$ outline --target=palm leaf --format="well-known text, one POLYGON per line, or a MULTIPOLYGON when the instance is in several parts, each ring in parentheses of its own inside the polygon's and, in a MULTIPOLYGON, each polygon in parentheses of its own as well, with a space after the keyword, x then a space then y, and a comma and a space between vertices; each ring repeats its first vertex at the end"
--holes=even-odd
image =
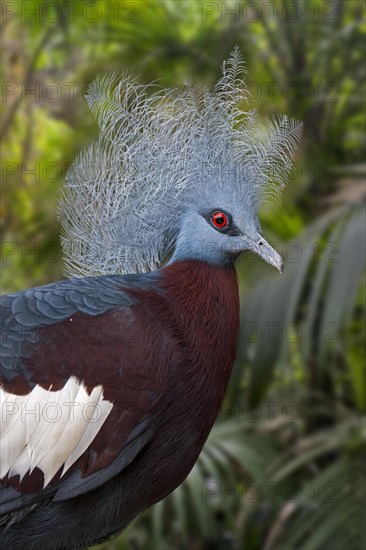
POLYGON ((237 359, 230 384, 232 406, 240 396, 243 365, 248 365, 250 369, 247 396, 250 404, 257 405, 263 398, 272 379, 276 367, 280 368, 285 376, 291 357, 291 346, 286 334, 288 327, 293 323, 301 337, 298 348, 305 364, 309 361, 311 352, 326 368, 327 332, 333 325, 337 327, 339 336, 345 332, 351 317, 346 313, 354 310, 362 273, 365 267, 364 224, 364 209, 360 207, 351 207, 342 211, 338 209, 317 220, 297 242, 301 255, 299 261, 290 264, 282 278, 275 275, 262 280, 245 300, 241 316, 241 335, 237 359), (338 241, 339 251, 336 263, 328 263, 329 253, 326 247, 323 252, 320 263, 314 253, 314 241, 321 242, 330 231, 332 242, 338 241), (254 342, 250 342, 248 331, 252 326, 258 335, 254 342), (316 353, 319 344, 322 354, 316 353), (321 326, 319 335, 319 321, 321 326))
MULTIPOLYGON (((267 540, 266 550, 277 548, 288 550, 298 548, 305 550, 329 549, 336 550, 363 548, 365 543, 364 512, 366 503, 364 489, 366 482, 366 476, 364 458, 361 453, 354 455, 346 455, 322 471, 319 475, 303 488, 302 497, 296 506, 296 510, 278 538, 271 537, 271 532, 267 540)), ((273 535, 276 523, 271 530, 273 535)))

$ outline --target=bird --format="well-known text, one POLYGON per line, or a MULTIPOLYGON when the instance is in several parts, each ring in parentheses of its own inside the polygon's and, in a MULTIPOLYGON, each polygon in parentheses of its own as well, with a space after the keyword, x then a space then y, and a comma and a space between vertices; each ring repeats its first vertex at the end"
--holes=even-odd
POLYGON ((191 82, 175 88, 165 88, 158 83, 143 84, 130 72, 99 77, 89 85, 86 100, 100 127, 99 138, 76 158, 68 171, 58 209, 62 229, 61 240, 65 263, 65 279, 1 297, 1 337, 0 528, 2 548, 80 549, 100 543, 121 532, 140 513, 169 494, 190 474, 220 409, 235 357, 239 328, 239 298, 236 260, 249 251, 282 272, 283 260, 263 236, 257 211, 263 202, 279 196, 291 170, 293 153, 301 136, 301 124, 285 115, 263 120, 254 109, 244 109, 250 98, 245 81, 246 67, 240 49, 236 46, 222 66, 222 75, 212 88, 191 82))

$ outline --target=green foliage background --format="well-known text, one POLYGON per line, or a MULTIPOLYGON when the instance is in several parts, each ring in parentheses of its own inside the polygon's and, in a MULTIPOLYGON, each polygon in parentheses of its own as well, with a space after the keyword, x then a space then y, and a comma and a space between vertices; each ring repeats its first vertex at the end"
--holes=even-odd
POLYGON ((220 415, 199 460, 185 483, 166 499, 138 518, 119 539, 105 544, 105 548, 166 549, 357 549, 365 548, 365 502, 366 484, 364 446, 365 376, 364 331, 365 306, 364 113, 362 100, 365 94, 364 53, 365 35, 364 4, 361 0, 235 1, 85 1, 69 0, 46 2, 27 0, 2 3, 1 246, 1 286, 4 293, 61 279, 62 271, 56 206, 66 169, 75 155, 97 135, 97 126, 82 100, 87 85, 96 75, 133 69, 144 83, 160 78, 165 85, 177 85, 190 78, 205 83, 217 80, 221 64, 236 43, 242 48, 248 69, 252 103, 262 114, 286 113, 304 121, 304 138, 281 207, 264 208, 261 217, 265 233, 285 258, 286 270, 282 278, 249 256, 238 262, 242 295, 242 324, 238 357, 220 415))

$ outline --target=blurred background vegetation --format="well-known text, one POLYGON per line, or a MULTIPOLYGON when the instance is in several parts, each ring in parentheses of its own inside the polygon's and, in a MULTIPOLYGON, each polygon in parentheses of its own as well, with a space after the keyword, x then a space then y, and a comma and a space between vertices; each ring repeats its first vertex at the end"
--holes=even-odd
POLYGON ((87 84, 97 75, 131 68, 145 84, 159 78, 168 87, 192 78, 203 83, 214 82, 220 74, 220 66, 235 44, 239 44, 247 63, 252 104, 262 114, 285 113, 304 121, 304 138, 281 206, 264 209, 261 215, 264 232, 284 256, 287 269, 282 277, 251 257, 243 258, 238 265, 242 298, 242 319, 239 352, 222 410, 200 458, 187 480, 171 495, 138 518, 119 539, 105 544, 105 549, 247 549, 359 550, 366 547, 365 526, 365 416, 366 391, 364 343, 365 325, 365 240, 364 181, 365 13, 363 0, 231 1, 86 1, 68 0, 49 2, 2 2, 2 125, 1 282, 3 294, 63 278, 56 207, 66 168, 77 153, 94 139, 99 131, 83 100, 87 84))

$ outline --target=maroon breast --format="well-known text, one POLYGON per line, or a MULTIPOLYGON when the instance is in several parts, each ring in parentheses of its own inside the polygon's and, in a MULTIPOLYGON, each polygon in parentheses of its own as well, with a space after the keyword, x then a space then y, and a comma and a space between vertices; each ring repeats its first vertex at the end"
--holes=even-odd
MULTIPOLYGON (((195 261, 182 261, 171 264, 161 271, 162 278, 158 283, 168 301, 168 313, 177 351, 171 365, 165 398, 161 401, 156 420, 157 430, 155 439, 133 466, 129 474, 130 479, 143 470, 144 474, 144 496, 146 507, 161 499, 177 487, 186 477, 196 461, 217 416, 225 391, 235 357, 239 323, 239 303, 237 279, 235 269, 230 267, 218 267, 195 261)), ((136 493, 141 489, 137 483, 135 487, 136 493)))
POLYGON ((195 379, 194 388, 190 388, 196 398, 203 392, 211 402, 212 407, 217 409, 221 403, 235 357, 237 339, 239 327, 239 306, 238 287, 236 273, 234 267, 219 267, 196 261, 182 261, 167 266, 164 270, 164 277, 162 285, 167 294, 173 319, 179 328, 182 344, 190 349, 190 359, 186 364, 181 366, 180 374, 185 381, 195 379))
POLYGON ((189 260, 172 263, 161 270, 158 285, 160 292, 164 295, 164 300, 157 300, 155 291, 148 295, 143 291, 132 292, 144 302, 148 302, 155 315, 149 320, 163 326, 169 326, 172 338, 175 343, 176 353, 181 359, 170 367, 171 374, 175 379, 174 387, 168 388, 172 396, 178 383, 194 413, 205 407, 205 416, 213 422, 220 406, 227 384, 235 357, 239 325, 239 302, 237 278, 234 267, 224 267, 211 265, 198 261, 189 260))

